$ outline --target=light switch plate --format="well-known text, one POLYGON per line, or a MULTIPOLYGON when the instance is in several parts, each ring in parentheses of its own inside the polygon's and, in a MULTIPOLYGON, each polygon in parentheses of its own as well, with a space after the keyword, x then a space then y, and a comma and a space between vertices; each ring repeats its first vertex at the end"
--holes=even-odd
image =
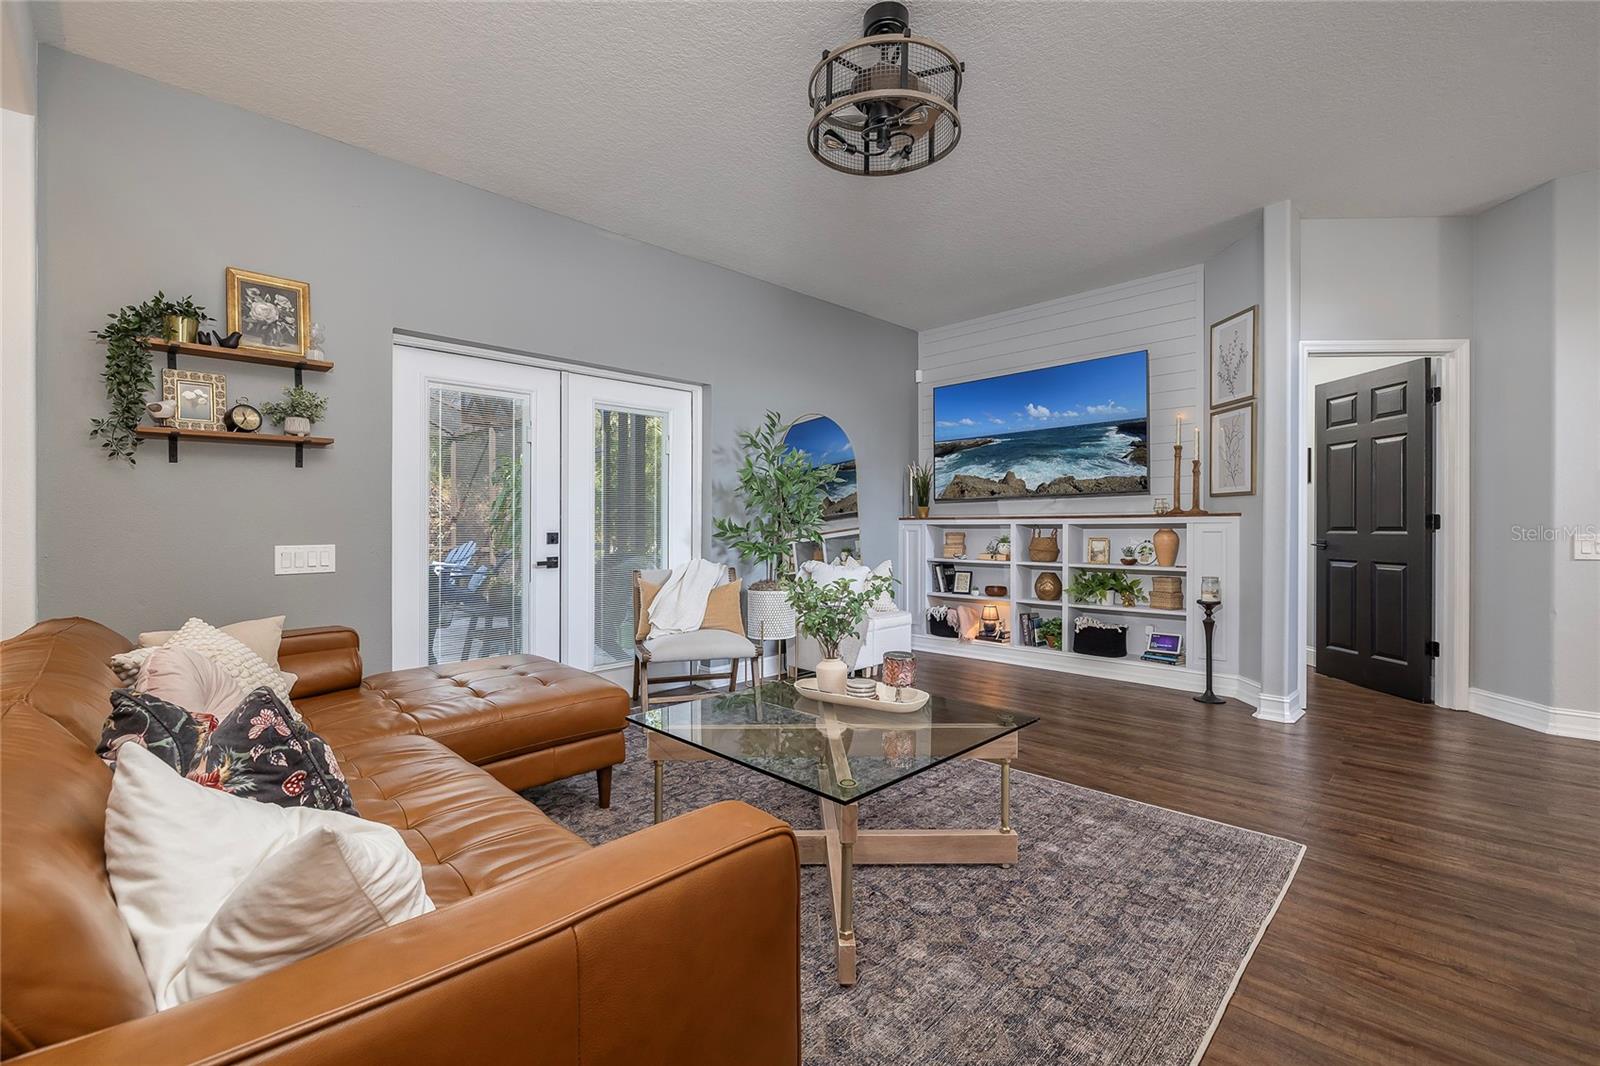
POLYGON ((1600 532, 1576 532, 1572 539, 1574 559, 1584 561, 1600 561, 1600 532))
POLYGON ((315 545, 277 545, 274 549, 274 571, 275 575, 317 574, 334 572, 336 559, 335 544, 315 545))

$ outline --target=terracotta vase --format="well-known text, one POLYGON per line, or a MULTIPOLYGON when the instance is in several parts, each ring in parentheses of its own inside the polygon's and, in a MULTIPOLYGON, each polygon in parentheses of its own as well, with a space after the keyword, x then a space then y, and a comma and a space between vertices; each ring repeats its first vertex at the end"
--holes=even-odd
POLYGON ((1167 567, 1174 565, 1176 560, 1179 544, 1179 536, 1176 531, 1168 527, 1162 527, 1155 532, 1153 539, 1157 565, 1167 567))

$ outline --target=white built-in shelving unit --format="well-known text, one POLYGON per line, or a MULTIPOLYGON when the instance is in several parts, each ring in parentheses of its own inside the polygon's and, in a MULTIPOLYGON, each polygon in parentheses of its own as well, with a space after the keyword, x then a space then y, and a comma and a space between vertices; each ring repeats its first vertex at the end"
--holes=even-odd
POLYGON ((1114 514, 966 517, 951 515, 901 521, 901 568, 907 605, 913 614, 914 650, 980 658, 1194 691, 1203 689, 1204 656, 1203 611, 1197 604, 1201 575, 1220 578, 1223 606, 1216 614, 1213 654, 1217 692, 1239 696, 1237 651, 1240 604, 1238 515, 1225 514, 1201 516, 1114 514), (1170 611, 1148 605, 1071 603, 1066 588, 1078 570, 1117 570, 1137 576, 1148 593, 1154 575, 1182 576, 1184 607, 1170 611), (938 605, 996 606, 1011 636, 1006 643, 941 637, 928 633, 927 608, 938 605), (1106 658, 1071 652, 1074 621, 1085 613, 1127 627, 1128 657, 1106 658), (1151 539, 1162 526, 1174 530, 1180 538, 1174 566, 1120 564, 1121 547, 1151 539), (1063 648, 1023 645, 1018 615, 1026 612, 1063 618, 1063 648), (1175 665, 1140 660, 1151 631, 1183 635, 1185 662, 1175 665), (933 569, 943 563, 972 572, 972 594, 938 592, 933 569), (1036 529, 1054 530, 1061 553, 1054 562, 1030 561, 1029 543, 1036 529), (1049 601, 1036 594, 1035 583, 1044 572, 1058 576, 1064 589, 1060 600, 1049 601), (1089 564, 1087 547, 1090 537, 1110 537, 1112 563, 1089 564), (1011 558, 1006 561, 976 559, 1001 534, 1011 535, 1011 558), (946 531, 966 534, 967 558, 954 559, 942 557, 946 531), (985 596, 984 587, 1004 585, 1006 596, 985 596))

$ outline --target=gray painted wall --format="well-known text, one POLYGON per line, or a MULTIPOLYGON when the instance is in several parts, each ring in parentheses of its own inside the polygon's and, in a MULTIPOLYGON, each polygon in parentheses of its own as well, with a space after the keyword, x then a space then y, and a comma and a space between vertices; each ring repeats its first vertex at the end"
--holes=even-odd
MULTIPOLYGON (((752 425, 766 408, 831 414, 850 435, 858 454, 864 551, 872 560, 891 556, 914 442, 916 336, 911 331, 450 181, 253 114, 46 47, 40 56, 39 592, 42 615, 86 614, 125 632, 175 625, 192 613, 220 623, 282 611, 293 624, 346 623, 359 627, 370 668, 388 665, 390 629, 390 367, 393 330, 402 330, 707 384, 706 515, 726 513, 735 431, 752 425), (155 292, 191 293, 221 315, 224 268, 231 265, 307 280, 336 370, 311 384, 332 399, 325 429, 338 443, 294 470, 289 451, 191 445, 171 467, 157 445, 143 447, 135 468, 105 463, 87 434, 88 419, 104 411, 100 347, 88 336, 110 310, 155 292), (323 576, 273 577, 273 543, 337 543, 339 572, 323 576)), ((289 381, 286 374, 220 363, 203 367, 228 373, 230 394, 265 401, 289 381)))
MULTIPOLYGON (((1232 244, 1204 264, 1204 345, 1209 343, 1209 325, 1263 301, 1263 236, 1259 212, 1253 232, 1232 244)), ((1240 511, 1241 596, 1239 670, 1243 677, 1261 679, 1261 612, 1254 606, 1262 603, 1262 572, 1260 564, 1263 538, 1262 501, 1259 493, 1207 501, 1208 509, 1240 511)))
POLYGON ((1472 325, 1472 219, 1471 218, 1303 219, 1301 223, 1301 337, 1307 340, 1402 339, 1460 338, 1468 336, 1472 325))

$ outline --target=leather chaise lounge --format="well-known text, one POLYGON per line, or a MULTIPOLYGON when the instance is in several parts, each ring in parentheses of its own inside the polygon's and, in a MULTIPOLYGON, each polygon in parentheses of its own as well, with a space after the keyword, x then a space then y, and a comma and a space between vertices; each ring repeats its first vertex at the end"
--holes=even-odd
POLYGON ((131 645, 92 620, 49 620, 0 646, 0 1058, 21 1063, 405 1063, 782 1064, 799 1061, 798 866, 794 836, 785 824, 741 803, 721 803, 592 848, 511 791, 594 771, 605 803, 611 765, 622 761, 627 694, 600 678, 536 657, 518 656, 362 677, 358 638, 347 628, 286 631, 279 665, 297 676, 295 706, 336 751, 361 816, 394 826, 420 860, 435 912, 158 1013, 130 935, 119 917, 105 870, 103 834, 111 774, 94 752, 116 678, 106 661, 131 645))

